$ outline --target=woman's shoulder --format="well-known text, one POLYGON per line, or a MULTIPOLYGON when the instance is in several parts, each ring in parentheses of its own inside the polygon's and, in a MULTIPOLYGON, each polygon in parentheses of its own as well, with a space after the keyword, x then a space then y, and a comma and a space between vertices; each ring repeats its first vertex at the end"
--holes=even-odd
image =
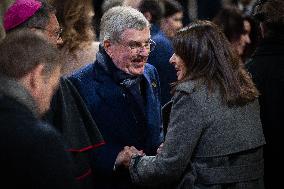
POLYGON ((206 92, 207 88, 205 84, 202 80, 187 80, 182 82, 178 84, 177 84, 176 88, 176 92, 182 92, 190 94, 201 92, 206 92))
POLYGON ((213 90, 209 90, 208 85, 202 80, 189 80, 178 84, 176 87, 174 98, 179 100, 182 96, 189 100, 193 103, 197 104, 197 105, 202 107, 202 109, 206 107, 208 109, 212 108, 214 106, 222 106, 221 103, 222 103, 222 99, 219 88, 217 87, 213 90))

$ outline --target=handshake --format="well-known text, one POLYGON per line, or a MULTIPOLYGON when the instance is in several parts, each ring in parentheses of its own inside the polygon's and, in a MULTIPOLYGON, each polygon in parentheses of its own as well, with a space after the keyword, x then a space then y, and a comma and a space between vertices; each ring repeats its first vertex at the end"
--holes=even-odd
POLYGON ((115 163, 115 167, 121 167, 128 168, 131 160, 133 158, 131 157, 138 156, 143 156, 146 154, 142 151, 144 150, 137 150, 134 146, 128 147, 130 146, 125 146, 123 150, 119 152, 119 153, 116 159, 115 163))
MULTIPOLYGON (((145 152, 144 154, 143 150, 137 150, 134 146, 128 147, 130 146, 125 146, 123 150, 119 152, 119 153, 116 159, 115 164, 115 168, 117 167, 121 167, 128 168, 130 164, 131 159, 134 157, 141 156, 145 156, 145 152)), ((163 145, 163 143, 162 143, 157 150, 157 154, 161 152, 163 145)))

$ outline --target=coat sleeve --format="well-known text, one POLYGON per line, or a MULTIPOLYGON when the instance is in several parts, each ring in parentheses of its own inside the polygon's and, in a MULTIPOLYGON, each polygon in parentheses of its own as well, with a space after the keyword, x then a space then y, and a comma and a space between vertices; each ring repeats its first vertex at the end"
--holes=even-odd
MULTIPOLYGON (((56 133, 49 125, 38 123, 36 131, 32 131, 30 135, 26 134, 25 140, 21 142, 23 148, 17 152, 21 154, 23 160, 30 162, 21 167, 27 167, 27 170, 24 170, 25 173, 31 171, 35 174, 30 179, 33 184, 36 188, 40 188, 44 189, 51 188, 67 188, 74 189, 78 187, 78 182, 75 181, 74 172, 74 168, 71 159, 69 155, 65 150, 63 141, 61 140, 61 136, 56 133)), ((17 141, 20 142, 21 140, 17 141)))
POLYGON ((129 168, 132 181, 139 184, 149 186, 171 184, 169 183, 175 182, 179 179, 185 170, 190 164, 190 159, 200 137, 204 126, 200 105, 194 102, 194 101, 188 93, 182 92, 178 92, 173 99, 173 102, 168 129, 163 148, 161 153, 160 153, 155 156, 145 156, 138 159, 132 159, 129 168))

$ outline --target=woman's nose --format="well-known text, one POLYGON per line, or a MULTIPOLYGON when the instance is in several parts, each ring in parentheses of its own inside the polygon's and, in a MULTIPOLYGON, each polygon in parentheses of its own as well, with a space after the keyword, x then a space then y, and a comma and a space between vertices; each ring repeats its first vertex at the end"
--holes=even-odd
POLYGON ((175 59, 174 55, 175 57, 174 53, 169 60, 170 65, 171 64, 174 64, 174 57, 175 59))
POLYGON ((243 37, 245 37, 245 40, 246 44, 250 44, 251 42, 250 38, 248 34, 247 34, 243 37))

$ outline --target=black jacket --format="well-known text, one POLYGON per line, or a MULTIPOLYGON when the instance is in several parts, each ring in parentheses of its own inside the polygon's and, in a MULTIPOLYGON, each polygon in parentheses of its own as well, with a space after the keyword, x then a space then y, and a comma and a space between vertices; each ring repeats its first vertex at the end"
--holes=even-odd
POLYGON ((284 46, 284 39, 270 38, 264 40, 256 50, 251 60, 247 65, 248 70, 251 74, 256 85, 261 94, 259 101, 260 101, 261 111, 261 120, 266 134, 267 141, 268 145, 272 139, 268 133, 276 131, 275 129, 279 129, 283 127, 277 123, 281 123, 283 114, 281 110, 284 106, 284 56, 283 52, 284 46))
POLYGON ((77 90, 73 84, 66 78, 61 77, 60 81, 59 88, 53 98, 50 111, 46 115, 44 119, 50 123, 59 131, 66 142, 66 150, 71 153, 72 160, 75 166, 75 176, 79 183, 81 189, 94 189, 94 179, 93 174, 94 170, 90 167, 93 160, 94 161, 91 155, 97 148, 105 144, 105 143, 97 127, 97 126, 77 90))
POLYGON ((251 60, 246 66, 251 74, 256 85, 261 94, 259 99, 261 119, 267 144, 264 149, 265 167, 265 177, 264 177, 267 189, 272 188, 277 188, 280 183, 282 186, 282 178, 275 170, 275 168, 279 167, 279 163, 283 161, 284 156, 279 153, 280 146, 283 142, 283 118, 284 96, 284 56, 283 52, 284 46, 284 37, 268 38, 262 41, 262 42, 256 50, 251 60))
POLYGON ((56 131, 48 125, 40 122, 35 111, 36 107, 28 93, 14 82, 12 85, 4 85, 0 78, 0 146, 1 150, 0 155, 1 179, 1 185, 6 185, 7 188, 51 189, 73 188, 77 188, 75 179, 73 175, 73 166, 68 155, 64 149, 64 145, 56 131))

